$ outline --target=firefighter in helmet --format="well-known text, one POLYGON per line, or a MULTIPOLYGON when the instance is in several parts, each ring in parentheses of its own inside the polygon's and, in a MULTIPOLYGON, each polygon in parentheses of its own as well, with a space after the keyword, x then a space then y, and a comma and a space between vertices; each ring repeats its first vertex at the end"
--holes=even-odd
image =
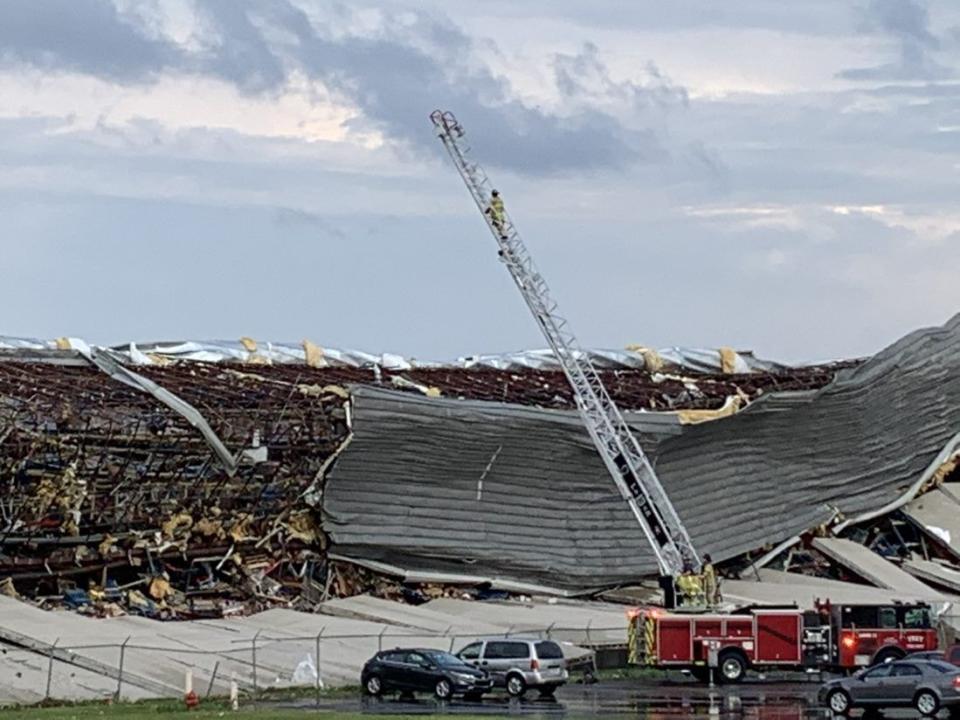
POLYGON ((501 239, 508 239, 505 230, 505 213, 503 201, 498 191, 494 189, 491 194, 491 198, 488 206, 484 211, 490 218, 492 224, 499 234, 501 239))
POLYGON ((705 554, 702 570, 703 586, 705 599, 708 606, 715 606, 720 604, 720 599, 719 586, 716 571, 711 558, 710 554, 705 554))
POLYGON ((695 607, 699 607, 705 604, 703 577, 702 575, 695 573, 690 563, 685 562, 682 573, 676 579, 676 586, 678 594, 678 598, 680 606, 695 607))

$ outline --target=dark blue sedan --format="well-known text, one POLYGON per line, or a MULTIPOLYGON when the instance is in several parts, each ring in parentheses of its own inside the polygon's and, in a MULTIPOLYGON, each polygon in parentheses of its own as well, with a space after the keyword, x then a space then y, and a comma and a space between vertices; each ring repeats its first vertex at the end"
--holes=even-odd
POLYGON ((397 649, 380 651, 364 665, 361 675, 361 684, 366 695, 375 696, 398 691, 402 693, 431 692, 440 700, 447 700, 456 695, 461 695, 470 698, 478 698, 491 689, 492 681, 487 673, 468 664, 450 653, 429 649, 397 649))

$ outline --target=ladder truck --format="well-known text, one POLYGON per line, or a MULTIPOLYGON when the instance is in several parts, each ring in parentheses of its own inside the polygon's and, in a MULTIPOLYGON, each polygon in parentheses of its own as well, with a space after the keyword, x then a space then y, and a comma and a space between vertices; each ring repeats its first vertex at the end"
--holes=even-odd
MULTIPOLYGON (((748 607, 732 611, 666 612, 661 608, 632 609, 628 614, 628 644, 632 661, 655 667, 684 669, 703 679, 711 666, 719 670, 721 682, 739 682, 749 668, 850 670, 900 657, 912 651, 936 649, 937 637, 926 605, 896 603, 888 606, 833 605, 827 600, 806 611, 796 607, 748 607)), ((488 213, 493 187, 480 165, 472 159, 464 130, 452 113, 436 110, 430 116, 437 133, 498 244, 499 254, 569 381, 584 424, 611 477, 639 523, 658 561, 666 609, 675 607, 674 579, 687 569, 699 572, 702 563, 687 531, 643 451, 602 382, 597 371, 560 314, 546 284, 507 213, 501 218, 488 213)))
POLYGON ((588 432, 613 481, 635 517, 651 547, 658 563, 665 607, 675 606, 675 578, 685 571, 700 572, 701 561, 688 533, 644 452, 610 396, 589 356, 582 349, 565 319, 560 315, 546 283, 507 212, 500 219, 488 211, 494 188, 480 164, 474 160, 463 128, 451 112, 436 110, 429 116, 438 136, 486 222, 499 247, 499 255, 555 355, 573 390, 577 408, 588 432))

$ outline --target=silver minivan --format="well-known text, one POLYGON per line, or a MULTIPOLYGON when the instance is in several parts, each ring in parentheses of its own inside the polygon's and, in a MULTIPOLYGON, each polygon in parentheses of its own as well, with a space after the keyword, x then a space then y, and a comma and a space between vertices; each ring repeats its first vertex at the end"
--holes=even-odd
POLYGON ((499 637, 480 640, 467 645, 457 654, 461 659, 489 673, 495 686, 504 687, 511 696, 520 697, 529 689, 537 689, 542 696, 550 696, 569 678, 561 645, 549 640, 499 637))

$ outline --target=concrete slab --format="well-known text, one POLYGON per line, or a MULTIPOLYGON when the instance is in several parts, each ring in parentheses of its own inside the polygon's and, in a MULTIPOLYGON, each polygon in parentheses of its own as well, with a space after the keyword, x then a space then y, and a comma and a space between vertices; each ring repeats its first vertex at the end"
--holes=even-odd
POLYGON ((960 506, 955 497, 953 490, 941 488, 937 488, 919 497, 907 505, 903 511, 914 523, 931 537, 944 545, 960 559, 960 506))
MULTIPOLYGON (((31 704, 43 701, 46 697, 48 669, 50 682, 50 699, 99 700, 113 697, 117 684, 115 680, 54 659, 50 669, 50 659, 33 652, 0 645, 0 705, 31 704)), ((144 699, 148 694, 133 687, 125 694, 128 698, 144 699)))
POLYGON ((455 600, 436 601, 417 607, 367 597, 329 603, 330 613, 314 614, 277 609, 246 617, 185 622, 161 622, 130 616, 98 620, 67 612, 49 612, 0 595, 0 641, 26 647, 0 655, 0 703, 29 703, 43 698, 49 652, 56 642, 52 696, 69 700, 94 699, 115 693, 119 674, 120 646, 125 642, 121 698, 180 697, 188 669, 198 693, 227 694, 232 676, 246 689, 314 684, 317 670, 324 686, 355 685, 363 664, 379 650, 401 645, 456 650, 477 637, 514 633, 546 634, 565 645, 567 656, 577 658, 588 652, 578 645, 608 646, 626 643, 626 624, 623 606, 585 603, 489 603, 455 600))
POLYGON ((903 566, 906 571, 921 580, 947 589, 955 593, 960 593, 960 570, 943 565, 937 562, 928 561, 918 557, 914 557, 905 561, 903 566))
POLYGON ((443 611, 429 603, 425 605, 415 606, 364 595, 324 602, 320 607, 321 613, 387 623, 408 628, 425 630, 440 634, 474 634, 481 635, 494 634, 503 632, 503 626, 470 619, 466 621, 463 615, 443 611))
MULTIPOLYGON (((863 585, 826 578, 764 568, 760 568, 756 574, 759 581, 766 583, 774 583, 792 585, 806 585, 821 588, 842 590, 850 590, 860 587, 872 590, 876 589, 871 585, 863 585)), ((744 580, 754 580, 754 572, 745 575, 744 580)))
POLYGON ((828 586, 812 583, 799 582, 795 584, 783 582, 763 582, 744 580, 726 580, 721 584, 724 602, 740 606, 755 604, 795 605, 802 609, 814 609, 816 600, 829 600, 834 603, 867 604, 873 603, 882 604, 890 603, 896 600, 903 602, 930 599, 905 595, 897 591, 849 583, 838 583, 828 586))
MULTIPOLYGON (((195 689, 201 693, 227 694, 231 675, 246 689, 295 685, 312 683, 315 675, 302 672, 309 667, 318 668, 324 685, 357 684, 361 665, 380 648, 401 644, 448 649, 450 640, 398 626, 281 610, 275 610, 244 618, 188 622, 159 622, 131 616, 108 619, 93 619, 66 612, 47 612, 9 598, 0 597, 0 638, 33 649, 33 659, 46 668, 46 655, 56 640, 56 657, 103 680, 99 683, 87 683, 98 690, 102 685, 115 690, 119 671, 119 646, 125 641, 122 697, 129 700, 144 697, 176 697, 182 694, 186 672, 193 671, 195 689), (253 670, 253 637, 258 634, 256 681, 253 670), (323 630, 319 660, 316 651, 316 636, 323 630)), ((22 702, 15 686, 0 678, 0 701, 22 702)), ((70 688, 64 699, 90 699, 90 692, 70 688)), ((44 690, 45 669, 42 678, 31 677, 30 683, 44 690)))
POLYGON ((937 601, 944 600, 941 595, 894 564, 864 546, 846 539, 836 538, 815 538, 812 543, 815 548, 831 559, 849 569, 864 579, 878 587, 893 590, 906 596, 937 601))
POLYGON ((445 614, 499 627, 503 633, 547 636, 584 647, 616 646, 625 644, 627 631, 626 606, 603 603, 568 601, 522 603, 518 602, 480 602, 443 598, 428 602, 425 607, 445 614))
MULTIPOLYGON (((547 626, 533 627, 538 623, 536 619, 518 630, 510 621, 511 612, 504 613, 501 607, 498 613, 499 624, 472 617, 458 601, 445 607, 432 602, 419 607, 368 596, 355 597, 331 601, 322 605, 321 612, 344 613, 354 616, 365 615, 371 618, 379 616, 414 632, 418 629, 446 637, 448 651, 455 652, 477 639, 494 636, 505 636, 509 634, 529 633, 546 638, 547 632, 541 630, 547 626)), ((569 640, 570 628, 558 627, 549 633, 550 638, 563 643, 565 656, 569 659, 576 659, 590 655, 592 651, 569 640)), ((598 635, 596 639, 600 645, 618 644, 608 642, 606 635, 598 635)), ((488 605, 472 601, 462 601, 466 604, 488 605)), ((432 646, 433 637, 427 646, 432 646)))

